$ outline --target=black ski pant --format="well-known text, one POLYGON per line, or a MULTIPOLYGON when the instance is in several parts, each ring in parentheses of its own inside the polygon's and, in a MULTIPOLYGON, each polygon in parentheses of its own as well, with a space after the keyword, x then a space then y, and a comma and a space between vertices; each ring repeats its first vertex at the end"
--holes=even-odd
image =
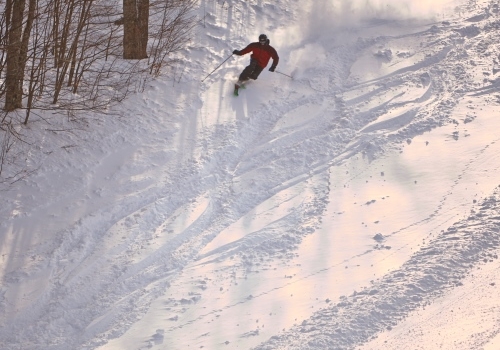
POLYGON ((256 80, 262 71, 264 69, 258 65, 256 60, 255 59, 251 59, 249 64, 242 72, 239 77, 240 82, 241 81, 245 81, 249 79, 251 79, 256 80))

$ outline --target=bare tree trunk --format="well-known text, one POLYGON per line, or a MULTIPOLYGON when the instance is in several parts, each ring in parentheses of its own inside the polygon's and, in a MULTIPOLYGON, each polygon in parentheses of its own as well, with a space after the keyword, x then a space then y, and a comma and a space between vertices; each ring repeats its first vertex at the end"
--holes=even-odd
POLYGON ((149 23, 149 0, 123 0, 124 26, 123 49, 123 59, 140 59, 147 58, 148 25, 149 23))
POLYGON ((79 19, 77 23, 76 31, 73 40, 72 44, 69 49, 65 57, 62 57, 62 66, 58 73, 54 94, 53 100, 53 104, 57 103, 61 90, 73 56, 75 55, 78 48, 80 36, 85 27, 89 25, 88 19, 89 20, 91 5, 92 7, 93 0, 84 0, 82 8, 79 19))
POLYGON ((60 0, 54 0, 53 21, 53 33, 52 31, 53 42, 54 66, 57 67, 59 66, 58 60, 59 56, 59 52, 60 40, 59 35, 60 15, 61 17, 60 10, 60 0))
POLYGON ((22 88, 24 69, 21 65, 22 36, 23 18, 25 4, 25 0, 13 0, 6 5, 11 5, 11 8, 7 8, 6 11, 11 13, 11 17, 9 21, 9 26, 7 29, 8 35, 8 39, 6 63, 5 90, 6 88, 4 111, 11 111, 22 107, 22 88))
MULTIPOLYGON (((31 35, 36 10, 36 6, 37 0, 29 0, 29 4, 26 23, 24 29, 22 36, 22 39, 19 60, 19 65, 24 77, 24 69, 25 69, 28 57, 28 47, 31 35)), ((22 90, 22 85, 21 87, 22 90)), ((22 80, 21 83, 22 84, 22 80)))
MULTIPOLYGON (((54 44, 59 45, 58 55, 56 58, 57 65, 56 63, 56 68, 61 68, 64 64, 66 58, 66 54, 68 39, 70 39, 70 34, 71 25, 74 20, 73 16, 75 8, 75 1, 71 0, 66 4, 67 8, 66 9, 66 13, 64 19, 64 24, 62 32, 60 34, 60 42, 57 42, 54 44)), ((83 2, 84 4, 85 6, 85 0, 83 2)))

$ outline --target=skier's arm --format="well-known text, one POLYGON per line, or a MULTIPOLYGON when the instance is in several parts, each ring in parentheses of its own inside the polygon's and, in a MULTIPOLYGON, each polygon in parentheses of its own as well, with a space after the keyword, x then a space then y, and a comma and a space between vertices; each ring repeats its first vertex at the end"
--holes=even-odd
POLYGON ((253 51, 253 47, 255 43, 250 43, 252 44, 247 45, 244 49, 239 51, 239 55, 241 56, 253 51))
POLYGON ((269 70, 269 71, 274 72, 277 66, 279 61, 279 57, 275 49, 273 48, 271 52, 271 56, 273 60, 272 64, 269 70))

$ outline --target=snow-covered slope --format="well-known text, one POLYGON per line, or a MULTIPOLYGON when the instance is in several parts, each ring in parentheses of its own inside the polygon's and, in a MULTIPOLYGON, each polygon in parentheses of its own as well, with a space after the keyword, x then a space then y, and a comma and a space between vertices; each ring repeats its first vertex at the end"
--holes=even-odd
POLYGON ((405 349, 410 348, 495 349, 498 344, 498 272, 500 183, 496 175, 500 166, 498 71, 500 13, 496 1, 443 1, 433 5, 408 1, 355 2, 333 1, 331 7, 319 2, 290 0, 228 1, 207 0, 200 2, 201 28, 182 61, 164 78, 116 108, 105 120, 92 120, 85 126, 44 118, 53 124, 34 125, 35 142, 31 155, 39 168, 35 174, 2 194, 0 213, 0 348, 8 349, 405 349), (235 98, 231 87, 249 57, 233 57, 200 85, 200 81, 226 58, 265 31, 281 57, 278 70, 295 78, 265 71, 235 98))

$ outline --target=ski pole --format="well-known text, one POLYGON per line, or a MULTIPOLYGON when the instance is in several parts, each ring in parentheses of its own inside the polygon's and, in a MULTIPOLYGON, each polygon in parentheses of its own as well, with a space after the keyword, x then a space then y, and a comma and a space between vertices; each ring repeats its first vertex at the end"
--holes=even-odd
POLYGON ((232 54, 228 57, 218 66, 204 78, 201 82, 202 82, 211 75, 230 58, 234 55, 232 54))
POLYGON ((293 77, 289 75, 276 70, 275 71, 275 72, 281 74, 290 78, 293 79, 293 77))

